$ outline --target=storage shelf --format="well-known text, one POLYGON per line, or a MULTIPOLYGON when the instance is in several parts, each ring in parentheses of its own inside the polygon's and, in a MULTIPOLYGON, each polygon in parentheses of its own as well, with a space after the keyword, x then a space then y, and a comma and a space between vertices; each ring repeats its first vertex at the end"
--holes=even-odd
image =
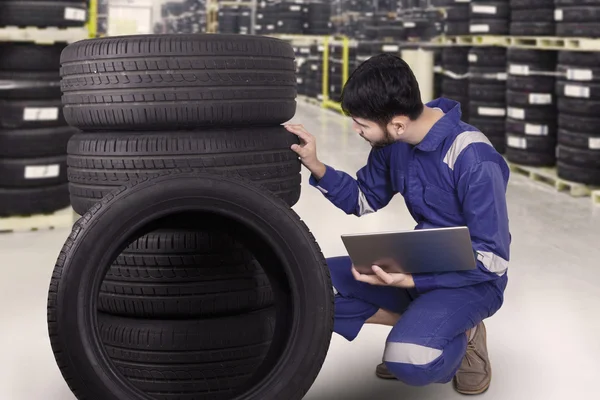
POLYGON ((441 45, 474 46, 497 46, 547 50, 563 50, 586 51, 600 51, 600 39, 589 38, 536 36, 505 36, 483 35, 476 35, 472 36, 441 36, 433 40, 434 43, 441 45))
POLYGON ((28 216, 19 216, 0 218, 0 233, 15 232, 22 232, 35 231, 45 229, 68 228, 72 227, 74 222, 80 217, 70 207, 51 214, 43 214, 28 216))
POLYGON ((70 43, 86 39, 90 37, 90 32, 86 27, 70 28, 63 28, 49 27, 45 28, 31 27, 4 27, 0 29, 0 42, 32 42, 38 44, 51 44, 59 42, 65 42, 70 43))

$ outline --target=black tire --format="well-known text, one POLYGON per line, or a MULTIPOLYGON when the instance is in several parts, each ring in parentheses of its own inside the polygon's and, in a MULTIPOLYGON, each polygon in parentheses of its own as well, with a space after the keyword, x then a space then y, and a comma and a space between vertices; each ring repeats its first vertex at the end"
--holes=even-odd
POLYGON ((600 83, 578 82, 570 82, 559 80, 556 84, 556 94, 560 96, 574 98, 590 99, 595 101, 600 100, 600 83))
POLYGON ((514 48, 507 48, 507 62, 512 63, 526 65, 531 69, 535 69, 541 71, 554 71, 557 60, 556 52, 550 51, 537 50, 514 48))
POLYGON ((469 101, 469 114, 472 120, 479 118, 483 118, 495 120, 500 120, 504 121, 506 114, 506 107, 503 102, 493 103, 484 102, 478 101, 469 101))
POLYGON ((509 35, 509 24, 508 20, 496 19, 470 19, 469 32, 472 35, 509 35))
POLYGON ((554 9, 534 9, 532 10, 513 10, 511 14, 511 21, 514 22, 554 22, 554 9))
POLYGON ((505 132, 506 132, 504 120, 491 118, 474 117, 470 119, 469 124, 477 128, 489 138, 493 137, 496 138, 501 138, 504 143, 505 132))
POLYGON ((468 91, 470 99, 476 101, 481 101, 496 102, 501 103, 505 101, 506 95, 506 91, 504 86, 492 85, 488 85, 477 83, 471 83, 468 88, 468 91))
POLYGON ((567 51, 558 51, 558 64, 571 65, 581 67, 588 67, 597 68, 600 63, 600 52, 589 52, 567 51))
POLYGON ((481 1, 473 0, 470 4, 470 15, 471 19, 480 19, 499 20, 503 20, 508 18, 510 14, 510 7, 507 2, 499 1, 481 1))
POLYGON ((562 18, 558 20, 565 23, 596 22, 600 19, 600 7, 582 6, 584 7, 569 7, 560 9, 560 13, 562 18))
POLYGON ((62 155, 66 154, 68 141, 77 131, 77 129, 66 126, 64 127, 33 129, 5 130, 0 130, 0 157, 41 157, 62 155))
POLYGON ((591 150, 595 151, 600 156, 600 136, 600 132, 588 133, 583 133, 575 131, 571 131, 561 128, 558 132, 558 143, 565 146, 572 148, 587 150, 591 150))
POLYGON ((482 47, 484 48, 473 47, 469 52, 468 59, 471 66, 476 67, 497 67, 501 65, 505 65, 507 61, 506 54, 506 49, 497 47, 482 47))
POLYGON ((600 68, 596 67, 592 67, 573 65, 564 65, 558 64, 556 70, 561 78, 565 79, 569 81, 580 82, 593 82, 597 83, 600 82, 600 68))
POLYGON ((557 163, 557 173, 560 178, 570 181, 584 184, 589 185, 600 186, 600 169, 580 167, 581 166, 573 166, 559 160, 557 163))
POLYGON ((556 80, 554 77, 540 76, 520 76, 509 74, 507 80, 506 88, 509 90, 529 92, 534 93, 554 93, 556 85, 556 80))
POLYGON ((517 148, 513 148, 507 145, 506 150, 504 154, 508 161, 516 164, 528 166, 541 167, 552 167, 556 165, 556 159, 555 152, 550 153, 539 153, 521 149, 517 148))
POLYGON ((471 83, 494 84, 499 86, 506 85, 507 76, 505 64, 500 66, 492 67, 481 67, 473 66, 469 67, 469 78, 471 83))
POLYGON ((590 6, 599 5, 600 7, 600 0, 554 0, 554 4, 557 6, 581 6, 590 5, 590 6))
POLYGON ((463 97, 467 97, 469 94, 469 84, 468 80, 457 80, 451 79, 444 77, 442 85, 442 92, 451 96, 463 97))
POLYGON ((60 68, 60 54, 67 44, 41 45, 32 44, 25 42, 0 42, 0 54, 3 54, 0 58, 0 71, 19 71, 23 72, 28 71, 32 72, 39 71, 58 71, 60 68))
POLYGON ((155 399, 170 398, 168 393, 185 392, 185 396, 193 396, 197 399, 231 398, 237 383, 249 378, 253 370, 259 367, 269 349, 276 322, 274 308, 237 316, 184 321, 131 319, 98 313, 98 321, 101 339, 105 349, 117 370, 133 385, 143 391, 152 392, 155 399), (205 393, 200 382, 216 390, 205 393), (242 330, 245 335, 238 335, 242 330), (219 383, 223 385, 215 388, 219 383))
POLYGON ((447 21, 444 26, 444 31, 447 36, 461 36, 470 34, 470 21, 459 21, 461 22, 453 21, 447 21))
POLYGON ((567 113, 562 112, 558 114, 558 126, 563 129, 570 131, 591 134, 595 134, 599 132, 598 127, 600 124, 600 119, 597 114, 592 117, 587 117, 567 114, 567 113))
POLYGON ((14 99, 23 100, 30 99, 34 100, 49 99, 61 99, 60 78, 58 70, 49 72, 8 72, 6 71, 0 72, 0 81, 4 81, 0 88, 0 99, 14 99))
POLYGON ((511 106, 516 107, 532 107, 555 108, 554 103, 555 105, 554 92, 546 93, 539 93, 523 92, 508 90, 506 93, 506 103, 511 106))
POLYGON ((528 121, 524 121, 516 120, 508 117, 505 124, 506 128, 506 132, 512 132, 517 134, 524 135, 547 136, 556 137, 557 133, 557 126, 555 121, 544 123, 532 123, 528 121))
POLYGON ((62 111, 62 105, 60 99, 51 100, 31 100, 27 101, 15 100, 0 100, 0 129, 24 129, 47 128, 57 127, 66 125, 62 111))
POLYGON ((508 147, 520 149, 535 153, 554 153, 556 150, 557 140, 556 136, 543 136, 539 135, 535 136, 529 135, 524 135, 508 131, 506 134, 506 143, 508 147))
POLYGON ((288 42, 267 37, 244 35, 146 35, 85 40, 70 45, 62 53, 62 83, 65 118, 70 125, 85 129, 165 130, 176 126, 180 129, 192 129, 200 127, 263 125, 280 124, 293 118, 296 107, 296 81, 293 48, 288 42))
POLYGON ((510 5, 511 9, 528 9, 535 8, 533 9, 548 8, 553 9, 554 5, 553 1, 543 0, 510 0, 510 5))
POLYGON ((556 32, 556 24, 553 22, 512 22, 509 29, 510 31, 510 35, 517 36, 555 36, 556 32))
POLYGON ((507 116, 513 119, 523 121, 527 121, 532 123, 541 124, 549 122, 556 121, 556 107, 552 105, 548 106, 520 106, 509 104, 507 106, 507 116))
POLYGON ((85 25, 88 18, 87 5, 87 1, 72 2, 74 1, 41 1, 3 0, 1 4, 3 9, 0 15, 0 26, 15 26, 24 27, 28 26, 45 27, 77 27, 85 25))
POLYGON ((572 37, 597 38, 600 37, 600 26, 596 23, 562 23, 560 22, 556 24, 556 32, 557 36, 572 37))
POLYGON ((600 110, 600 101, 589 100, 587 99, 572 98, 562 97, 562 96, 558 98, 558 111, 561 113, 565 113, 577 116, 594 117, 598 115, 598 110, 600 110))
POLYGON ((67 182, 67 173, 66 156, 62 156, 28 158, 0 158, 0 187, 6 187, 21 188, 47 186, 59 185, 67 182))
POLYGON ((267 128, 194 131, 177 131, 165 133, 113 134, 102 133, 96 134, 87 133, 74 135, 68 145, 69 180, 71 184, 72 202, 75 211, 81 215, 93 204, 115 188, 135 179, 168 170, 180 168, 218 172, 235 172, 271 191, 283 199, 291 206, 297 203, 301 190, 301 165, 297 156, 291 149, 292 144, 298 143, 298 138, 280 126, 267 128))
POLYGON ((0 217, 19 216, 27 216, 41 214, 49 214, 68 207, 70 202, 69 197, 68 184, 62 184, 54 186, 46 186, 35 188, 0 188, 0 217))
POLYGON ((142 237, 130 244, 116 260, 102 283, 99 298, 99 311, 114 315, 139 318, 178 319, 236 315, 265 308, 273 305, 273 295, 268 278, 252 255, 238 243, 227 236, 198 231, 158 231, 142 237))
POLYGON ((464 4, 460 5, 456 4, 458 5, 448 7, 445 9, 445 13, 446 21, 468 21, 470 18, 470 9, 469 4, 464 4))
POLYGON ((561 144, 558 147, 558 158, 567 164, 575 166, 600 170, 600 153, 599 149, 585 149, 570 147, 561 144))
MULTIPOLYGON (((76 223, 58 258, 50 286, 48 301, 48 322, 52 348, 58 365, 72 392, 79 398, 146 399, 123 379, 109 361, 106 352, 98 346, 101 341, 96 313, 96 299, 102 279, 126 243, 150 230, 165 228, 179 229, 192 225, 211 231, 222 230, 240 240, 256 257, 271 279, 276 301, 276 324, 269 352, 251 380, 239 389, 238 398, 246 400, 279 399, 300 400, 313 383, 323 364, 332 334, 334 310, 333 292, 326 262, 308 229, 285 203, 248 182, 229 176, 192 173, 170 173, 150 179, 144 179, 121 188, 98 204, 76 223)), ((187 385, 180 385, 178 392, 188 392, 195 389, 187 385)), ((242 336, 246 332, 231 332, 242 336)), ((205 342, 199 338, 195 343, 205 342)))

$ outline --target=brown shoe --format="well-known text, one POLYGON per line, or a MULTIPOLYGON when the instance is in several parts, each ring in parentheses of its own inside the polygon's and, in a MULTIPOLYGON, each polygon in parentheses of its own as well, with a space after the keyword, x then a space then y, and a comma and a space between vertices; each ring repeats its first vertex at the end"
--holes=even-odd
POLYGON ((458 393, 469 395, 475 395, 483 393, 490 387, 492 372, 487 349, 487 336, 485 327, 482 321, 477 327, 474 338, 468 344, 466 353, 461 365, 454 378, 455 388, 458 393))
POLYGON ((382 379, 396 379, 396 378, 388 369, 385 364, 386 363, 380 363, 376 368, 376 376, 382 379))

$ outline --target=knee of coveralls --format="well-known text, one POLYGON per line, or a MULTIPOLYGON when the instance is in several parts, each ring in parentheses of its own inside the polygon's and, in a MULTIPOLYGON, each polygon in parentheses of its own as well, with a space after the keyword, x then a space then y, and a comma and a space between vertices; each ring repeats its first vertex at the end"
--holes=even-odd
POLYGON ((455 338, 451 341, 442 349, 411 343, 388 341, 384 355, 384 362, 390 372, 400 381, 411 386, 424 386, 436 383, 444 384, 450 382, 458 370, 463 359, 467 343, 466 334, 455 338))

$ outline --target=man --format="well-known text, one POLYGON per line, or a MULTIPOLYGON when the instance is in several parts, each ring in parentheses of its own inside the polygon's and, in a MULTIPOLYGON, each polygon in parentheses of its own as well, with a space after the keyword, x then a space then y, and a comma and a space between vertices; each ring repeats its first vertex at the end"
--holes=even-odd
POLYGON ((488 389, 491 379, 491 368, 486 346, 486 330, 482 321, 496 313, 503 303, 511 241, 505 196, 509 173, 507 165, 482 132, 461 121, 460 105, 454 101, 442 98, 423 105, 415 76, 404 61, 392 55, 379 55, 365 62, 352 74, 343 91, 342 108, 354 121, 354 129, 373 146, 366 165, 357 174, 357 180, 318 161, 315 138, 300 125, 287 125, 287 129, 300 137, 302 143, 292 147, 311 174, 310 180, 333 204, 349 214, 361 216, 384 208, 396 193, 401 193, 419 229, 438 227, 468 226, 477 260, 477 269, 472 271, 431 274, 389 274, 373 265, 373 275, 360 275, 347 257, 330 258, 328 262, 336 295, 335 331, 350 341, 354 340, 365 323, 393 326, 387 341, 382 364, 376 367, 377 376, 417 386, 454 381, 456 391, 465 394, 480 394, 488 389), (408 307, 402 307, 408 292, 410 300, 408 307))

